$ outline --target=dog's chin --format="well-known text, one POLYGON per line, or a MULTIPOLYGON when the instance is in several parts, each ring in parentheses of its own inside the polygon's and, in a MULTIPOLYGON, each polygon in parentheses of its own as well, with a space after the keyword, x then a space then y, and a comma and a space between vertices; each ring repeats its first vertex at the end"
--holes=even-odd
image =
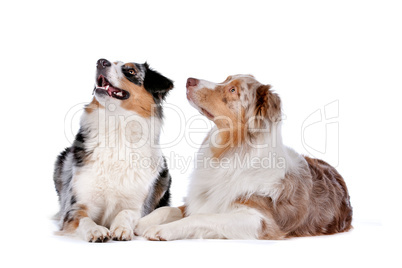
POLYGON ((215 117, 215 116, 205 109, 200 107, 199 109, 200 113, 206 117, 210 120, 213 121, 215 117))
POLYGON ((209 120, 213 121, 215 117, 215 116, 206 109, 196 104, 192 98, 190 97, 192 96, 187 95, 187 98, 191 106, 192 106, 197 110, 203 115, 209 119, 209 120))
POLYGON ((100 98, 104 98, 107 99, 105 98, 110 97, 107 91, 100 88, 95 87, 94 90, 94 94, 95 96, 100 98))
POLYGON ((101 89, 96 89, 95 87, 94 92, 94 94, 93 94, 96 100, 100 103, 105 106, 107 106, 107 104, 112 104, 119 105, 121 104, 121 100, 111 97, 108 93, 101 89))

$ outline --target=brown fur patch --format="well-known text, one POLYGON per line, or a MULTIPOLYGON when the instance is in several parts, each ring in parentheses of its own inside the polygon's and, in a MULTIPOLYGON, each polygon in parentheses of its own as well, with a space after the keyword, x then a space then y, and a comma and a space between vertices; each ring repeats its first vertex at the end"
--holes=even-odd
MULTIPOLYGON (((217 126, 219 130, 219 135, 215 136, 219 138, 219 143, 213 144, 211 149, 213 153, 214 157, 220 157, 231 148, 238 146, 242 142, 244 135, 244 110, 240 105, 239 100, 241 89, 241 81, 237 80, 233 80, 226 84, 222 85, 220 84, 213 90, 206 88, 198 90, 195 94, 197 95, 197 103, 205 110, 214 115, 214 122, 217 126), (229 90, 234 87, 236 88, 236 92, 232 94, 229 90), (237 104, 240 107, 236 107, 237 104)), ((228 77, 226 81, 230 81, 231 77, 228 77)))
POLYGON ((72 232, 76 230, 78 228, 80 220, 83 218, 88 217, 87 208, 85 205, 77 205, 77 207, 76 208, 69 211, 65 219, 63 224, 62 231, 68 232, 72 232))
POLYGON ((250 199, 244 200, 239 199, 236 203, 250 207, 256 209, 263 214, 264 218, 261 222, 261 227, 259 237, 259 239, 276 240, 283 239, 285 236, 285 234, 276 223, 273 217, 272 212, 273 212, 272 207, 272 202, 270 198, 262 197, 254 195, 249 198, 250 199))
POLYGON ((333 167, 321 160, 313 159, 306 157, 307 165, 296 172, 286 175, 282 182, 283 186, 283 190, 273 205, 275 220, 288 237, 330 234, 347 231, 351 228, 351 220, 352 210, 349 201, 349 197, 347 189, 342 177, 336 171, 333 167))
MULTIPOLYGON (((260 85, 256 90, 254 118, 255 117, 253 128, 262 129, 267 128, 267 119, 272 123, 280 121, 282 115, 281 112, 281 102, 278 95, 270 90, 271 86, 269 85, 260 85)), ((233 122, 232 127, 234 128, 229 131, 223 132, 219 135, 223 144, 228 144, 227 146, 218 148, 216 147, 212 148, 213 155, 218 158, 235 146, 241 146, 241 145, 247 137, 248 129, 249 126, 244 124, 249 120, 245 116, 245 110, 241 108, 241 115, 236 117, 232 115, 230 118, 233 122)), ((212 101, 219 104, 221 106, 230 106, 230 100, 228 101, 224 90, 235 86, 238 90, 238 94, 240 94, 241 82, 239 79, 231 81, 228 85, 222 86, 217 86, 213 92, 218 92, 222 96, 213 97, 212 101)), ((254 87, 255 89, 256 83, 247 83, 247 91, 254 87)), ((215 122, 219 129, 220 128, 228 127, 226 125, 218 125, 217 119, 215 122)), ((218 110, 221 111, 225 109, 221 108, 218 110)), ((246 99, 247 94, 244 94, 246 99)))
POLYGON ((211 150, 213 154, 213 157, 218 158, 222 157, 222 156, 233 148, 240 146, 243 142, 245 138, 244 131, 244 126, 242 125, 238 125, 238 126, 232 129, 227 130, 219 132, 220 144, 217 146, 213 146, 212 145, 211 150))
POLYGON ((150 117, 153 113, 152 108, 155 103, 152 95, 148 92, 146 90, 143 86, 139 86, 131 82, 124 77, 119 81, 121 82, 120 87, 130 93, 130 98, 126 100, 122 101, 121 106, 126 109, 134 111, 144 118, 150 117))
POLYGON ((104 106, 99 103, 95 97, 94 96, 91 102, 92 103, 87 104, 84 109, 86 113, 91 113, 95 110, 100 108, 104 108, 104 106))
POLYGON ((253 196, 247 200, 237 202, 258 210, 267 218, 262 222, 260 239, 279 239, 283 237, 297 237, 302 236, 325 235, 348 231, 352 228, 351 224, 352 218, 352 210, 346 185, 343 179, 333 167, 321 160, 305 157, 307 164, 304 169, 297 172, 286 175, 282 182, 282 190, 278 197, 273 201, 270 197, 258 196, 253 196), (274 219, 274 223, 268 220, 274 219))
POLYGON ((281 102, 278 94, 274 93, 270 90, 271 86, 269 85, 262 85, 256 89, 256 103, 254 116, 256 117, 256 122, 255 127, 260 128, 264 127, 263 124, 263 120, 266 118, 272 122, 276 122, 280 120, 281 116, 281 102))
POLYGON ((128 67, 135 68, 135 64, 131 63, 125 63, 124 66, 128 67))
POLYGON ((313 185, 312 198, 315 202, 315 210, 311 212, 310 220, 315 219, 316 223, 320 219, 326 218, 327 221, 320 223, 326 227, 316 226, 316 233, 331 234, 348 231, 352 228, 351 224, 353 211, 350 203, 350 199, 347 187, 345 182, 341 175, 337 171, 336 169, 324 161, 319 159, 315 159, 305 156, 307 162, 313 179, 313 185), (319 218, 312 212, 317 212, 320 211, 321 218, 319 218), (322 214, 328 214, 327 217, 323 217, 322 214))
POLYGON ((221 84, 217 84, 213 90, 206 88, 201 88, 194 93, 196 96, 194 100, 198 105, 213 115, 214 115, 214 122, 220 131, 219 136, 219 144, 211 144, 211 149, 214 157, 220 158, 232 148, 241 146, 244 142, 246 138, 251 138, 248 132, 250 128, 257 129, 263 129, 269 126, 267 120, 273 123, 281 120, 281 104, 279 96, 270 90, 270 85, 262 85, 256 81, 244 80, 242 78, 231 80, 234 79, 230 76, 221 84), (246 110, 242 105, 241 101, 249 100, 250 91, 255 91, 255 104, 251 107, 255 107, 253 116, 255 118, 252 125, 245 125, 249 118, 245 118, 246 110), (241 90, 245 90, 243 100, 240 99, 241 90), (232 94, 229 90, 235 86, 236 92, 232 94))
POLYGON ((185 216, 186 218, 186 206, 184 205, 177 208, 181 209, 180 210, 182 214, 183 219, 185 216))
POLYGON ((232 80, 232 76, 228 76, 223 83, 230 82, 228 81, 232 80))
POLYGON ((137 67, 134 63, 125 63, 123 66, 127 67, 134 70, 136 74, 137 73, 139 72, 139 71, 137 67))

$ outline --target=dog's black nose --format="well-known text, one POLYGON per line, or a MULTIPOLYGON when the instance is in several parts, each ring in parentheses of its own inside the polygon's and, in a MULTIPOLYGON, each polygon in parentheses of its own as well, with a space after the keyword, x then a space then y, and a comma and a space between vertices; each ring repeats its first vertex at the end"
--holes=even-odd
POLYGON ((108 60, 104 59, 99 59, 97 62, 97 67, 98 69, 102 69, 108 67, 112 66, 111 65, 111 64, 108 60))

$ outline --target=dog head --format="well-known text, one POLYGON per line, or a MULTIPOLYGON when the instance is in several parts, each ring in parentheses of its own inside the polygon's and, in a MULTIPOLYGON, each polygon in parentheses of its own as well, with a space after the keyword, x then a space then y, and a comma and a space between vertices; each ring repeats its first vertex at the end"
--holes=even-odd
POLYGON ((150 68, 147 63, 141 64, 135 63, 111 62, 105 59, 98 59, 97 66, 94 93, 96 100, 100 103, 110 102, 127 110, 131 110, 144 117, 150 117, 154 110, 156 116, 162 117, 161 103, 165 98, 167 94, 173 87, 173 82, 150 68))
POLYGON ((192 106, 196 108, 199 112, 215 122, 218 127, 225 121, 232 121, 230 125, 246 127, 248 131, 253 131, 253 129, 267 128, 270 122, 278 122, 281 117, 281 102, 279 96, 270 89, 270 85, 265 85, 260 83, 251 75, 235 75, 227 77, 223 83, 213 83, 208 81, 192 78, 188 78, 186 86, 187 90, 187 98, 192 106))
POLYGON ((216 124, 218 131, 210 136, 210 140, 214 156, 219 157, 231 148, 242 146, 245 142, 249 145, 257 145, 256 138, 270 130, 271 127, 281 120, 281 102, 279 96, 271 90, 269 85, 264 85, 259 82, 251 75, 235 75, 228 77, 223 83, 213 83, 208 81, 191 78, 187 79, 187 97, 191 105, 195 107, 198 111, 216 124))

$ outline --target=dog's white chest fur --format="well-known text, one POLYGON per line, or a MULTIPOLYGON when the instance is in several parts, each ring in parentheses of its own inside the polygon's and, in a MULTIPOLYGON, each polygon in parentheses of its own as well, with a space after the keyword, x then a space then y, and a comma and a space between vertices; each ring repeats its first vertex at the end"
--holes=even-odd
MULTIPOLYGON (((240 198, 246 198, 254 194, 269 195, 274 195, 279 181, 283 178, 288 166, 278 164, 274 166, 263 169, 258 166, 253 167, 250 161, 260 160, 264 157, 272 157, 268 155, 263 156, 252 153, 248 155, 232 155, 226 159, 227 163, 224 168, 220 167, 216 168, 217 164, 203 163, 204 166, 198 166, 192 175, 192 180, 189 189, 189 193, 187 197, 188 210, 189 214, 216 213, 225 213, 232 209, 234 202, 240 198)), ((208 150, 200 150, 200 156, 206 159, 212 154, 208 150)), ((277 152, 280 156, 283 153, 277 152)), ((198 163, 203 162, 199 160, 198 163)))
MULTIPOLYGON (((252 149, 228 154, 217 162, 217 159, 212 159, 212 151, 208 148, 201 148, 198 155, 200 158, 196 160, 196 167, 192 175, 189 191, 186 202, 188 206, 187 209, 188 214, 219 213, 225 213, 233 209, 233 204, 242 199, 246 199, 253 195, 269 196, 273 199, 276 199, 281 190, 281 180, 285 177, 286 171, 294 169, 299 165, 303 158, 292 149, 282 145, 277 144, 270 138, 264 138, 257 143, 268 146, 266 148, 258 149, 252 149)), ((281 140, 278 141, 282 144, 281 140)))
MULTIPOLYGON (((119 140, 122 130, 117 123, 116 128, 106 128, 106 132, 102 133, 97 126, 92 130, 93 136, 86 142, 86 146, 92 146, 92 153, 83 167, 79 168, 75 173, 74 181, 76 194, 78 198, 88 205, 88 212, 91 218, 96 220, 98 224, 108 227, 119 212, 125 209, 136 210, 141 211, 141 207, 154 181, 157 177, 160 170, 160 160, 162 156, 160 149, 152 148, 151 144, 147 143, 138 148, 132 148, 119 140), (114 140, 111 142, 103 142, 114 140)), ((143 137, 145 133, 141 132, 139 137, 143 137)))
POLYGON ((111 222, 120 210, 127 209, 142 210, 138 206, 142 204, 153 182, 152 178, 156 178, 158 171, 151 168, 146 170, 132 167, 130 162, 121 160, 115 161, 111 158, 114 154, 103 148, 103 152, 94 152, 94 157, 99 159, 81 170, 76 181, 76 193, 79 198, 89 205, 89 212, 93 218, 98 220, 100 225, 109 226, 111 222))

